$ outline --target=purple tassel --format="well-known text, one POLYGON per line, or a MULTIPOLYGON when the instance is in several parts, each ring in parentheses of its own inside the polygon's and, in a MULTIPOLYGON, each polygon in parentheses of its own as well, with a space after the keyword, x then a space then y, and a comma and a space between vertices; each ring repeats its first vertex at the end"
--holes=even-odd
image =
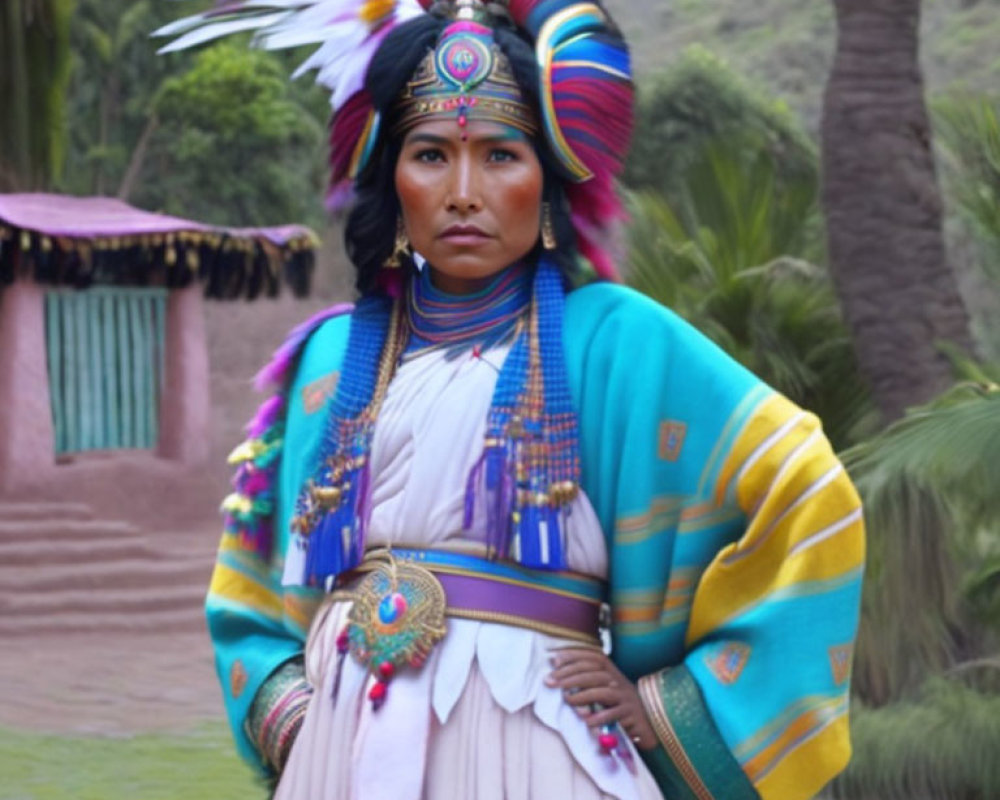
POLYGON ((495 447, 489 449, 486 455, 486 483, 487 545, 491 552, 495 552, 500 558, 506 558, 509 554, 511 527, 511 515, 513 510, 515 489, 514 483, 506 456, 505 448, 495 447))
POLYGON ((464 530, 470 530, 473 522, 475 503, 475 496, 481 485, 486 457, 484 452, 470 471, 467 481, 464 501, 463 526, 464 530))

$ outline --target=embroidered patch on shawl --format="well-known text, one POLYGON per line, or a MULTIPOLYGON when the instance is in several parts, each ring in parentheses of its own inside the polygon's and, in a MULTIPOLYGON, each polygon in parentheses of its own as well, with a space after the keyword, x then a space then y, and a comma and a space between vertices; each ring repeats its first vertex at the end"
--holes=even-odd
POLYGON ((835 684, 839 686, 845 683, 848 679, 850 674, 853 654, 853 644, 847 644, 830 647, 828 651, 831 668, 835 684))
POLYGON ((673 462, 677 460, 681 452, 686 434, 686 424, 678 421, 667 420, 660 423, 658 456, 661 459, 673 462))
POLYGON ((706 664, 715 677, 722 683, 728 685, 733 684, 739 678, 749 659, 751 652, 751 647, 743 643, 735 642, 727 644, 714 655, 708 654, 705 659, 706 664))
POLYGON ((247 673, 242 661, 236 660, 232 665, 230 672, 230 690, 233 698, 237 700, 242 693, 246 686, 248 678, 247 673))
POLYGON ((311 414, 320 410, 328 400, 334 396, 340 373, 335 371, 311 382, 302 389, 302 398, 305 414, 311 414))

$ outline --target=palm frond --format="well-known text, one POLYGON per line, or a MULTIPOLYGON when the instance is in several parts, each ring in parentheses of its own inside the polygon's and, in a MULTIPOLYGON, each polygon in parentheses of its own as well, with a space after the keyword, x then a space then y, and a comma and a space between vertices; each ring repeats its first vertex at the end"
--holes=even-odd
POLYGON ((1000 744, 1000 695, 975 691, 956 682, 940 678, 929 681, 915 700, 874 709, 853 705, 851 727, 854 756, 846 772, 837 779, 828 795, 841 800, 967 800, 1000 797, 1000 761, 996 757, 1000 744))
POLYGON ((909 694, 929 675, 942 673, 962 661, 987 653, 993 639, 976 617, 999 628, 987 612, 1000 602, 996 575, 980 566, 1000 557, 1000 477, 995 466, 1000 462, 1000 393, 995 386, 962 383, 927 406, 915 409, 881 434, 841 454, 863 498, 869 532, 869 557, 855 674, 855 689, 863 699, 878 706, 909 694))
POLYGON ((857 440, 875 421, 868 392, 858 373, 852 344, 840 316, 839 307, 825 270, 818 266, 816 256, 822 249, 818 234, 815 179, 807 174, 798 180, 787 180, 766 148, 749 146, 750 135, 740 135, 740 141, 716 137, 704 142, 701 151, 677 180, 671 197, 647 190, 630 194, 630 247, 627 277, 631 285, 678 312, 729 353, 784 394, 820 415, 830 436, 838 446, 857 440))

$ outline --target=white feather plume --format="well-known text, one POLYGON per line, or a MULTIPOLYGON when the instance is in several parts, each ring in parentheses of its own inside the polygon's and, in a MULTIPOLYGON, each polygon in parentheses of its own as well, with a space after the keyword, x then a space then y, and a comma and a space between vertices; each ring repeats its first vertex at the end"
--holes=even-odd
POLYGON ((313 69, 317 72, 317 82, 331 90, 331 102, 335 110, 362 88, 369 63, 377 47, 393 27, 425 12, 417 0, 397 0, 389 5, 388 12, 371 22, 375 10, 387 4, 378 0, 245 0, 227 4, 210 11, 173 22, 154 32, 153 36, 177 38, 158 51, 164 53, 187 49, 239 32, 254 31, 253 45, 270 50, 286 49, 313 44, 320 46, 295 72, 295 77, 313 69))

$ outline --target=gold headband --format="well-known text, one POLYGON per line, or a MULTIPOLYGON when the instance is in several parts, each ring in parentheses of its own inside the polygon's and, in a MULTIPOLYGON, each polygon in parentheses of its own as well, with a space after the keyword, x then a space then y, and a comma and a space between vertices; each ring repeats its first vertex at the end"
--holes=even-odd
POLYGON ((452 118, 464 129, 469 119, 492 121, 512 126, 530 136, 535 136, 539 130, 536 111, 526 102, 513 74, 509 60, 494 42, 492 30, 474 21, 459 20, 444 30, 436 46, 420 63, 394 107, 392 133, 399 136, 424 120, 444 116, 452 118))

